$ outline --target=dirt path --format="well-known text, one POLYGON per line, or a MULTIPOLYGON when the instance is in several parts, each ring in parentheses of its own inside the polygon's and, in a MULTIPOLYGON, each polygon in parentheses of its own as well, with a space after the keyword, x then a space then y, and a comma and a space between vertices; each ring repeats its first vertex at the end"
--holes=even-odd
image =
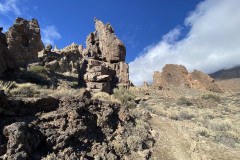
POLYGON ((155 137, 156 141, 154 147, 152 151, 151 160, 240 160, 240 150, 236 149, 228 150, 230 149, 223 146, 203 141, 197 142, 193 140, 187 135, 182 134, 173 123, 162 118, 154 114, 152 118, 148 122, 152 127, 155 137))
POLYGON ((157 116, 153 116, 153 117, 149 122, 151 125, 153 130, 157 132, 158 136, 157 135, 157 140, 154 147, 152 157, 151 159, 157 160, 161 159, 166 160, 189 160, 191 159, 191 155, 190 151, 191 147, 191 142, 182 135, 172 123, 166 122, 157 116))

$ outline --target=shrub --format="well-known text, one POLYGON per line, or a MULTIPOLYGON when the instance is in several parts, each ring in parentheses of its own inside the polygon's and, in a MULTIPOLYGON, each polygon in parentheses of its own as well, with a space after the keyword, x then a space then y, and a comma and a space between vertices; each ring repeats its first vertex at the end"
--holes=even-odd
POLYGON ((188 99, 184 97, 180 97, 177 101, 177 104, 180 105, 184 105, 191 106, 192 104, 192 102, 188 99))
POLYGON ((104 92, 97 92, 99 93, 95 93, 92 97, 92 99, 98 99, 104 101, 111 101, 111 97, 108 93, 104 92))
POLYGON ((205 137, 209 137, 210 136, 207 129, 203 127, 198 127, 196 130, 196 135, 198 136, 199 135, 205 137))
POLYGON ((41 85, 49 85, 50 83, 49 79, 48 81, 46 77, 40 75, 36 72, 31 71, 21 70, 19 74, 19 79, 26 81, 24 82, 29 82, 41 85))
POLYGON ((49 71, 43 66, 34 66, 30 68, 29 71, 34 72, 38 74, 49 74, 49 71))
POLYGON ((205 94, 201 96, 201 98, 207 100, 211 99, 217 102, 221 102, 221 97, 217 95, 213 94, 205 94))
POLYGON ((180 119, 179 115, 171 111, 172 112, 168 112, 167 115, 167 117, 173 120, 179 120, 180 119))
POLYGON ((5 82, 4 81, 0 81, 0 90, 4 90, 5 92, 5 94, 9 95, 10 90, 17 87, 16 84, 17 83, 13 81, 9 81, 5 82))
POLYGON ((36 85, 29 83, 24 83, 22 84, 18 84, 16 88, 11 89, 9 92, 10 95, 14 97, 33 97, 40 93, 39 90, 39 89, 36 85))
POLYGON ((130 108, 134 108, 136 106, 136 102, 135 104, 134 100, 136 97, 133 92, 128 89, 126 89, 122 87, 118 88, 116 88, 112 91, 114 92, 113 94, 113 98, 118 99, 123 105, 127 105, 130 108))
POLYGON ((194 116, 196 115, 191 114, 187 111, 181 111, 180 113, 179 111, 179 115, 182 119, 186 119, 189 120, 196 117, 194 116))

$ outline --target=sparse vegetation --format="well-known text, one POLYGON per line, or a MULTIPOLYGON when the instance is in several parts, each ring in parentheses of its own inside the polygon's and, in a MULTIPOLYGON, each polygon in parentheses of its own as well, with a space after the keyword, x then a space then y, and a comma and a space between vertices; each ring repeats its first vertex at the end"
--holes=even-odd
POLYGON ((34 72, 38 74, 45 74, 45 75, 49 74, 49 71, 43 66, 34 66, 30 68, 29 71, 34 72))
POLYGON ((213 94, 205 94, 201 96, 201 98, 207 100, 211 99, 219 103, 221 102, 221 97, 217 95, 213 94))
POLYGON ((192 102, 188 99, 184 97, 179 97, 181 98, 177 99, 177 104, 180 105, 184 105, 191 106, 192 104, 192 102))
POLYGON ((18 85, 14 88, 10 90, 9 91, 9 95, 13 97, 38 97, 36 96, 40 94, 38 86, 30 83, 24 83, 22 84, 16 84, 18 85))
POLYGON ((131 90, 123 88, 124 87, 119 87, 121 88, 116 88, 112 91, 114 92, 113 94, 113 98, 118 99, 123 105, 127 105, 130 108, 135 108, 136 106, 136 102, 135 104, 134 100, 136 97, 135 95, 131 90))
POLYGON ((5 81, 0 81, 0 90, 4 90, 5 92, 5 94, 9 95, 10 90, 17 87, 16 84, 17 83, 13 81, 9 81, 3 82, 5 81))
MULTIPOLYGON (((21 69, 20 73, 18 75, 18 79, 19 79, 24 82, 28 82, 37 84, 42 85, 49 85, 50 83, 50 82, 47 78, 46 74, 40 73, 40 74, 36 72, 32 71, 28 71, 24 69, 21 69)), ((37 71, 41 72, 41 70, 34 70, 37 71)), ((44 72, 43 69, 42 72, 44 72)))
POLYGON ((104 92, 99 92, 94 94, 93 93, 92 99, 98 99, 104 101, 111 101, 111 97, 108 93, 104 92))

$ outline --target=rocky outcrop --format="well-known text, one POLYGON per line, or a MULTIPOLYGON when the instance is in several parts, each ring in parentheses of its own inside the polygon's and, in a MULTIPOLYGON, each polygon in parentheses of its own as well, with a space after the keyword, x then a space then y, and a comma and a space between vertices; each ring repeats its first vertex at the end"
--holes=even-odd
POLYGON ((126 49, 122 41, 118 39, 116 35, 114 34, 114 30, 110 23, 106 24, 105 24, 101 21, 95 18, 94 20, 95 22, 95 27, 98 35, 99 43, 99 49, 102 54, 102 57, 104 61, 111 62, 116 62, 125 61, 126 51, 126 49))
MULTIPOLYGON (((51 45, 47 45, 44 50, 38 53, 38 56, 42 65, 51 70, 55 72, 64 73, 70 73, 71 75, 76 77, 78 75, 79 82, 79 86, 83 87, 87 87, 88 90, 92 92, 98 92, 102 91, 111 93, 114 87, 123 87, 127 88, 130 86, 129 75, 129 68, 127 63, 125 63, 126 49, 122 41, 117 38, 111 25, 109 24, 105 25, 104 23, 100 21, 95 18, 95 25, 96 31, 87 35, 86 46, 84 50, 82 45, 78 45, 74 43, 68 46, 63 49, 59 49, 55 46, 53 51, 51 45)), ((31 67, 36 64, 30 64, 31 67)))
POLYGON ((83 50, 83 55, 86 60, 87 58, 87 68, 86 73, 84 76, 84 80, 86 83, 87 88, 91 91, 96 92, 102 91, 110 93, 115 87, 130 87, 129 74, 129 68, 127 63, 125 63, 126 49, 122 41, 117 38, 112 27, 109 23, 105 24, 95 18, 95 24, 96 32, 91 33, 87 38, 86 43, 87 48, 83 50))
POLYGON ((162 72, 162 73, 158 71, 155 71, 153 77, 153 82, 154 80, 153 86, 159 88, 168 89, 173 87, 194 88, 216 92, 222 92, 222 90, 214 81, 214 79, 200 71, 194 70, 194 72, 190 73, 189 74, 187 70, 184 66, 180 65, 172 64, 168 64, 163 67, 162 72))
POLYGON ((9 51, 7 47, 8 47, 6 36, 2 33, 3 28, 1 26, 0 31, 0 78, 1 78, 5 77, 7 73, 12 72, 16 70, 17 70, 18 66, 16 62, 14 57, 13 56, 9 51))
MULTIPOLYGON (((48 44, 47 44, 43 50, 38 53, 38 57, 40 61, 41 62, 37 64, 40 65, 44 66, 47 68, 52 71, 57 72, 64 74, 66 73, 69 74, 69 73, 74 77, 78 77, 79 69, 81 60, 82 46, 83 45, 78 45, 74 43, 72 43, 72 44, 62 49, 59 49, 55 46, 54 50, 52 50, 52 45, 48 44)), ((31 66, 32 64, 28 65, 31 66)))
MULTIPOLYGON (((91 94, 85 90, 81 90, 79 96, 73 97, 66 97, 62 98, 57 108, 52 108, 48 110, 40 110, 36 113, 30 115, 20 114, 14 116, 8 117, 7 112, 2 112, 0 118, 0 159, 14 159, 18 160, 25 159, 93 159, 126 159, 128 155, 136 154, 140 157, 146 152, 148 153, 153 144, 153 140, 148 127, 147 129, 143 124, 136 124, 133 119, 127 107, 121 105, 117 103, 89 99, 91 94)), ((6 104, 9 108, 13 107, 15 104, 11 103, 12 100, 7 99, 6 104)), ((24 106, 18 106, 19 113, 23 113, 21 110, 28 107, 24 106)), ((0 98, 6 99, 6 97, 0 96, 0 98)), ((42 106, 45 106, 42 101, 42 106)), ((29 108, 30 112, 33 109, 29 108)))
POLYGON ((17 18, 13 26, 9 28, 9 29, 5 34, 7 38, 8 47, 11 53, 13 54, 20 66, 24 66, 38 59, 38 52, 42 50, 44 46, 41 40, 40 29, 38 22, 35 18, 30 21, 26 20, 22 18, 17 18))

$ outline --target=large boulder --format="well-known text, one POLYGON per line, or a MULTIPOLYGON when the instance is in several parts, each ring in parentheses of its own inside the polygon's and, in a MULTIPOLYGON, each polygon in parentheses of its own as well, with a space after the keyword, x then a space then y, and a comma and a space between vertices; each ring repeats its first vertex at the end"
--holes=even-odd
POLYGON ((29 21, 25 19, 17 17, 15 21, 14 25, 10 27, 8 31, 5 34, 7 38, 8 47, 10 51, 14 56, 19 64, 19 65, 24 66, 28 64, 29 63, 36 61, 38 58, 38 52, 42 50, 44 46, 41 40, 40 29, 38 22, 35 18, 29 21))
POLYGON ((8 47, 7 42, 6 36, 2 33, 1 33, 3 29, 1 26, 0 31, 0 78, 3 78, 6 74, 8 72, 15 71, 18 67, 17 63, 16 63, 15 59, 11 53, 9 51, 7 47, 8 47))
POLYGON ((224 91, 214 82, 214 79, 200 71, 194 70, 194 72, 190 73, 188 73, 187 69, 183 66, 181 65, 171 64, 167 64, 162 68, 162 73, 158 71, 155 71, 153 77, 153 82, 154 80, 153 86, 157 88, 169 89, 170 88, 177 87, 190 88, 194 88, 216 92, 220 92, 224 91))

